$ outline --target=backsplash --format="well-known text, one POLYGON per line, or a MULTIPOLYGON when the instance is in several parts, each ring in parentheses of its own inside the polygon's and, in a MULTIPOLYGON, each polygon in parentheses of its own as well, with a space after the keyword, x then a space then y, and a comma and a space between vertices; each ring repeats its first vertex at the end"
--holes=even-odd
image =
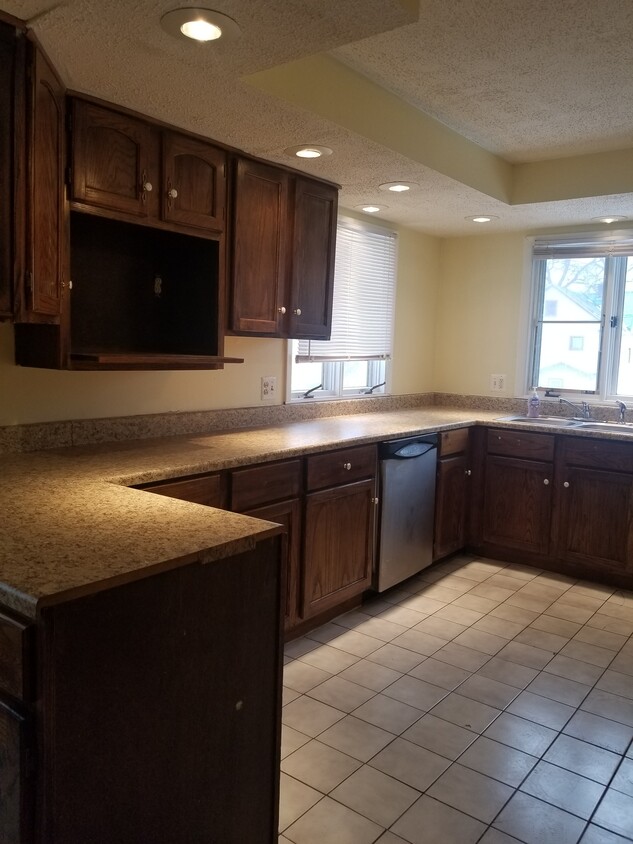
MULTIPOLYGON (((73 420, 0 427, 0 454, 33 451, 44 449, 183 435, 200 435, 214 431, 250 427, 260 427, 334 416, 381 412, 433 406, 497 412, 501 415, 524 414, 527 408, 526 399, 506 398, 448 393, 421 393, 395 396, 285 404, 268 407, 235 408, 231 409, 153 414, 81 420, 73 420)), ((542 399, 540 409, 543 416, 569 416, 571 411, 556 400, 550 401, 542 399)), ((616 421, 619 409, 614 405, 592 405, 593 419, 616 421)))
POLYGON ((200 435, 214 431, 250 427, 260 427, 334 416, 434 406, 434 393, 419 394, 286 404, 269 407, 257 407, 202 411, 165 413, 81 420, 73 420, 0 427, 0 453, 28 452, 43 449, 183 435, 200 435))

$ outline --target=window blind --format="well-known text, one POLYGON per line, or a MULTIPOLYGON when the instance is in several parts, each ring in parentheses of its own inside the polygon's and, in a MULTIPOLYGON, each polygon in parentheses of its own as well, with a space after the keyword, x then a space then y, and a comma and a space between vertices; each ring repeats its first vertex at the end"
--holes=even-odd
POLYGON ((551 240, 547 238, 536 238, 533 247, 533 253, 535 257, 544 258, 574 258, 611 256, 626 256, 633 255, 633 239, 628 234, 624 236, 617 236, 613 235, 582 239, 577 236, 575 238, 551 240))
POLYGON ((391 359, 395 292, 397 235, 393 232, 346 219, 338 219, 333 299, 332 331, 330 341, 299 340, 295 362, 391 359))

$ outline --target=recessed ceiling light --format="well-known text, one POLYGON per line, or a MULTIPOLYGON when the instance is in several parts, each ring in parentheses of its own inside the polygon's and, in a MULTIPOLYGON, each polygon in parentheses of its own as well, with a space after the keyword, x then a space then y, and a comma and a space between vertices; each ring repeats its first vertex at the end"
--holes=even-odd
POLYGON ((175 37, 183 37, 204 43, 222 38, 226 40, 236 38, 240 33, 239 26, 233 19, 217 11, 197 7, 176 9, 166 13, 161 19, 161 25, 164 30, 175 37))
POLYGON ((474 216, 469 216, 465 217, 466 220, 477 223, 487 223, 500 218, 498 216, 490 215, 476 215, 474 216))
POLYGON ((379 185, 379 189, 384 191, 388 191, 396 193, 401 193, 406 192, 418 186, 416 183, 406 182, 392 182, 379 185))
POLYGON ((288 155, 294 157, 298 157, 308 159, 314 159, 331 155, 333 151, 332 149, 324 146, 309 144, 303 144, 301 145, 287 148, 283 151, 288 155))
POLYGON ((607 224, 609 224, 619 221, 628 219, 624 216, 618 215, 610 215, 608 216, 600 217, 596 217, 592 218, 593 221, 600 222, 607 224))
POLYGON ((374 214, 388 209, 388 206, 384 205, 376 205, 371 204, 367 205, 361 205, 353 206, 357 209, 370 214, 374 214))

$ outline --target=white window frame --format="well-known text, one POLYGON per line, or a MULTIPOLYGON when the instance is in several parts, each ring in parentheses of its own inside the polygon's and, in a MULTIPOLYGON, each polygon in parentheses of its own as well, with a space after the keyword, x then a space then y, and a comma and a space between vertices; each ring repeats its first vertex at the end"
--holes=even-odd
POLYGON ((617 394, 618 366, 618 355, 621 339, 625 289, 624 264, 616 259, 623 257, 622 246, 632 254, 628 261, 633 262, 633 231, 603 233, 585 233, 534 238, 528 239, 528 257, 521 313, 528 313, 528 319, 523 318, 519 333, 519 352, 517 358, 517 384, 523 384, 524 396, 529 396, 533 385, 536 358, 537 324, 541 318, 544 301, 543 292, 543 274, 539 272, 539 263, 534 254, 535 243, 543 245, 549 241, 552 245, 552 257, 555 257, 555 245, 586 244, 588 248, 599 250, 607 258, 598 371, 596 391, 577 391, 553 387, 548 389, 572 401, 585 401, 597 403, 619 399, 633 399, 633 395, 617 394), (614 328, 611 323, 611 316, 617 316, 617 323, 614 328))
MULTIPOLYGON (((344 389, 344 360, 330 361, 322 361, 322 387, 313 393, 309 390, 292 390, 292 371, 295 364, 296 341, 290 339, 287 343, 287 354, 286 401, 328 400, 369 397, 389 394, 391 389, 391 358, 375 359, 367 358, 368 370, 367 385, 344 389), (305 396, 305 392, 310 392, 309 397, 305 396)), ((391 235, 395 237, 394 270, 394 304, 389 331, 391 346, 393 348, 395 309, 395 299, 397 283, 397 236, 393 229, 346 217, 339 217, 339 222, 358 230, 391 235)))

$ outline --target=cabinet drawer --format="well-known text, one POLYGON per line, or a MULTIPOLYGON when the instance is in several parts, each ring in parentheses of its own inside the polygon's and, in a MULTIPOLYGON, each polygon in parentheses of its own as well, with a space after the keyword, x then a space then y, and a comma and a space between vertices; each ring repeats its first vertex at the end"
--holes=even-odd
POLYGON ((28 701, 32 693, 32 687, 31 678, 33 669, 32 660, 32 644, 34 627, 25 619, 14 616, 3 609, 0 613, 0 689, 17 698, 28 701))
POLYGON ((234 471, 232 475, 231 509, 235 511, 242 511, 278 501, 299 497, 301 490, 301 461, 297 459, 274 464, 270 464, 234 471))
POLYGON ((563 452, 565 463, 574 466, 604 469, 633 473, 633 449, 629 443, 623 443, 599 441, 592 439, 579 439, 566 437, 563 446, 563 452))
POLYGON ((516 431, 496 429, 489 429, 487 436, 487 450, 489 454, 498 454, 512 457, 545 460, 553 460, 555 439, 553 435, 528 433, 516 431))
POLYGON ((307 458, 307 487, 308 491, 347 483, 365 478, 375 477, 376 468, 376 448, 373 444, 369 446, 359 446, 316 455, 307 458))
POLYGON ((221 474, 213 474, 179 479, 174 481, 163 481, 152 484, 144 485, 140 487, 146 491, 212 507, 222 508, 224 504, 222 478, 221 474))
POLYGON ((469 428, 463 428, 461 429, 450 430, 441 433, 439 439, 439 456, 445 456, 466 451, 469 446, 469 428))

